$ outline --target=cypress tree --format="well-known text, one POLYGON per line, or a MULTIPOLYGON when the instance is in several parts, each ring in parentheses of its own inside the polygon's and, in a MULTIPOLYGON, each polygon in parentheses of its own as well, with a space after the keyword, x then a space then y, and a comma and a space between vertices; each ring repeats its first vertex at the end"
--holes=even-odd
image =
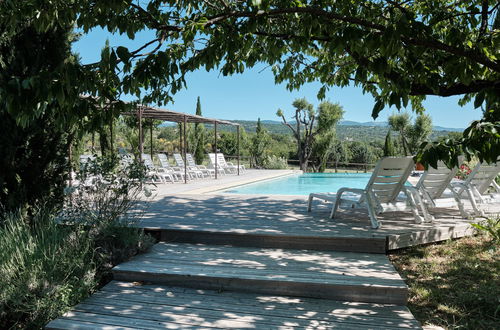
POLYGON ((389 129, 385 139, 384 150, 384 157, 396 156, 394 155, 396 155, 394 143, 393 143, 391 135, 391 130, 389 129))
MULTIPOLYGON (((195 133, 194 131, 195 138, 195 142, 194 157, 197 164, 201 164, 203 162, 205 155, 205 132, 204 125, 201 123, 195 123, 195 133)), ((201 108, 200 97, 198 96, 197 100, 196 111, 196 115, 201 116, 202 114, 201 108)))

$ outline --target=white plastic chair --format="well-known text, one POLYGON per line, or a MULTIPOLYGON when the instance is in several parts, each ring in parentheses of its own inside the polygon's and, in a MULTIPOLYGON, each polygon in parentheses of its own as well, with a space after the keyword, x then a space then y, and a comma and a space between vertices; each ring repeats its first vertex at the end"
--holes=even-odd
POLYGON ((158 182, 163 183, 169 181, 173 183, 175 182, 173 175, 168 171, 162 169, 155 166, 152 159, 151 155, 143 153, 142 156, 142 160, 145 166, 147 167, 148 171, 147 176, 151 178, 155 184, 156 183, 158 182))
POLYGON ((226 170, 219 162, 218 157, 217 158, 217 163, 215 153, 210 153, 208 154, 209 158, 209 168, 213 169, 217 171, 217 173, 224 175, 230 173, 232 172, 230 170, 226 170))
POLYGON ((187 172, 194 178, 196 177, 201 178, 205 177, 204 176, 203 172, 195 167, 188 166, 184 161, 183 157, 179 154, 173 154, 173 156, 177 166, 181 168, 187 167, 186 168, 187 172))
POLYGON ((388 212, 405 211, 412 211, 416 223, 423 223, 424 217, 420 216, 413 194, 406 189, 405 184, 414 167, 414 163, 412 157, 387 157, 379 160, 365 188, 361 189, 344 187, 339 189, 336 194, 330 193, 310 193, 308 203, 308 211, 311 211, 313 198, 317 198, 325 201, 334 202, 331 212, 330 217, 335 218, 336 212, 343 202, 348 203, 350 207, 358 205, 367 207, 372 228, 379 228, 380 224, 377 218, 377 214, 388 212), (351 193, 349 194, 356 199, 343 198, 346 193, 351 193), (406 198, 402 200, 398 197, 402 192, 406 198))
MULTIPOLYGON (((174 178, 178 181, 184 181, 185 175, 184 169, 182 167, 182 169, 176 166, 171 166, 169 163, 167 155, 166 155, 162 153, 158 153, 157 156, 161 166, 160 168, 172 174, 174 178)), ((187 180, 191 180, 191 176, 188 172, 187 179, 187 180)))
POLYGON ((197 165, 193 157, 190 153, 187 153, 186 156, 186 161, 188 165, 189 166, 197 169, 203 172, 203 174, 207 176, 208 177, 215 177, 215 169, 207 168, 206 166, 202 165, 197 165))
POLYGON ((456 188, 456 192, 460 197, 465 191, 476 215, 481 216, 486 216, 484 211, 479 208, 480 204, 500 203, 500 188, 495 179, 500 173, 500 158, 495 164, 478 163, 467 177, 465 181, 461 182, 457 182, 453 184, 456 188))
MULTIPOLYGON (((458 171, 458 166, 450 169, 442 162, 438 162, 437 168, 430 167, 422 175, 414 188, 408 187, 406 188, 414 193, 418 205, 420 205, 426 221, 431 222, 436 219, 430 214, 427 209, 438 208, 458 207, 462 217, 467 218, 471 217, 465 210, 464 205, 459 194, 453 189, 452 182, 458 171)), ((463 158, 460 158, 458 163, 462 163, 463 158)))

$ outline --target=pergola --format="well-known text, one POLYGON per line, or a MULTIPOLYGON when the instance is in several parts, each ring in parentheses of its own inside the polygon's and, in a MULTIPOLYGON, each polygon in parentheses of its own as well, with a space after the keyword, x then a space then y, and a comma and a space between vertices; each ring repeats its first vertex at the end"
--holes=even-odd
MULTIPOLYGON (((237 132, 237 174, 240 175, 240 125, 229 121, 208 118, 200 116, 183 113, 142 105, 136 105, 136 112, 126 112, 121 114, 131 116, 137 116, 138 120, 139 140, 139 157, 142 162, 143 144, 143 134, 142 119, 146 118, 166 121, 180 123, 184 123, 183 128, 179 134, 181 147, 184 160, 184 166, 185 176, 184 174, 185 183, 187 183, 187 161, 186 157, 187 147, 186 131, 187 123, 200 123, 213 124, 214 126, 215 175, 215 179, 217 179, 218 170, 217 169, 217 129, 218 125, 229 125, 236 126, 237 132)), ((151 143, 151 157, 153 154, 152 122, 151 125, 150 137, 151 143)))

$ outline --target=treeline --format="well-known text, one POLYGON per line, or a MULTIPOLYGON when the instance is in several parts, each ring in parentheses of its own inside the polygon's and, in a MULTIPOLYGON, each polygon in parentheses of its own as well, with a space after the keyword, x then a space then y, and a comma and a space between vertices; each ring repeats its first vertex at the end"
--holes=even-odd
MULTIPOLYGON (((391 116, 387 127, 375 126, 342 126, 337 124, 343 112, 340 106, 328 103, 330 111, 330 116, 336 115, 326 133, 320 134, 311 145, 311 154, 307 162, 308 170, 323 171, 327 168, 347 166, 351 164, 372 164, 384 156, 398 156, 414 154, 422 142, 429 140, 444 139, 461 133, 445 131, 432 131, 432 119, 426 115, 419 115, 413 121, 408 113, 395 114, 391 116)), ((292 165, 301 165, 297 139, 294 133, 287 124, 295 128, 296 122, 279 124, 258 121, 254 125, 249 121, 243 121, 246 125, 240 125, 240 138, 239 145, 235 127, 219 125, 217 133, 217 149, 229 157, 235 157, 239 154, 251 166, 259 168, 277 168, 286 167, 288 163, 292 165)), ((182 124, 172 124, 165 126, 162 122, 144 119, 145 131, 143 137, 144 150, 148 153, 164 152, 170 154, 182 152, 182 124)), ((215 150, 214 126, 209 124, 186 124, 187 152, 194 154, 198 163, 206 162, 206 154, 215 150)), ((106 141, 105 146, 113 145, 133 153, 137 153, 139 140, 136 119, 130 118, 120 118, 115 123, 112 135, 108 134, 105 138, 113 139, 114 143, 106 141)), ((87 136, 75 149, 77 153, 101 150, 103 137, 94 135, 87 136)), ((311 106, 301 98, 296 106, 311 106)), ((196 114, 201 115, 201 106, 198 99, 196 114)), ((318 107, 317 113, 311 113, 312 117, 320 115, 322 107, 318 107)), ((309 128, 312 133, 316 128, 316 122, 309 128)))
MULTIPOLYGON (((322 171, 328 168, 356 167, 356 164, 372 164, 385 155, 391 156, 403 156, 409 153, 407 144, 411 142, 412 152, 424 140, 444 139, 461 133, 444 131, 430 132, 430 121, 426 123, 426 129, 412 126, 409 116, 404 114, 394 116, 392 125, 388 127, 336 126, 336 135, 328 149, 324 167, 314 163, 314 157, 310 160, 311 170, 316 171, 322 171), (390 148, 387 144, 387 136, 390 136, 390 148), (350 134, 345 137, 346 130, 350 134)), ((259 168, 277 168, 286 167, 287 163, 299 166, 299 158, 296 141, 292 133, 275 133, 267 129, 268 125, 256 122, 254 131, 248 131, 242 126, 240 130, 239 154, 248 165, 259 168)), ((144 145, 145 152, 150 153, 164 152, 168 154, 180 153, 182 140, 180 135, 182 123, 164 126, 158 121, 145 120, 144 145), (153 129, 152 134, 149 130, 152 124, 153 129)), ((215 145, 214 126, 200 124, 197 129, 194 124, 188 124, 187 130, 187 152, 191 153, 196 156, 198 163, 206 162, 206 154, 214 151, 215 145)), ((113 139, 115 146, 132 153, 137 153, 139 139, 137 129, 137 122, 128 118, 116 120, 113 139)), ((217 150, 229 157, 236 157, 238 153, 238 142, 235 127, 219 125, 217 135, 217 150)), ((100 137, 88 135, 76 149, 76 153, 80 153, 92 151, 100 151, 100 137)))

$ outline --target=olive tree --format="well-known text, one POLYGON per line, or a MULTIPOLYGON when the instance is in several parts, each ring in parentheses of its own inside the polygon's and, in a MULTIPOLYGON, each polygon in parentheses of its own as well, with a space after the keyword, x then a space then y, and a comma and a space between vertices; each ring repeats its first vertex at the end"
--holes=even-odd
POLYGON ((283 111, 279 108, 276 115, 281 118, 284 125, 288 126, 292 132, 297 144, 297 153, 299 160, 300 169, 305 172, 308 170, 309 163, 316 148, 317 153, 316 156, 324 166, 333 146, 335 127, 338 121, 342 118, 343 112, 342 107, 337 104, 333 104, 327 101, 322 102, 315 111, 313 105, 304 98, 294 100, 292 106, 294 107, 293 122, 288 122, 283 111))

